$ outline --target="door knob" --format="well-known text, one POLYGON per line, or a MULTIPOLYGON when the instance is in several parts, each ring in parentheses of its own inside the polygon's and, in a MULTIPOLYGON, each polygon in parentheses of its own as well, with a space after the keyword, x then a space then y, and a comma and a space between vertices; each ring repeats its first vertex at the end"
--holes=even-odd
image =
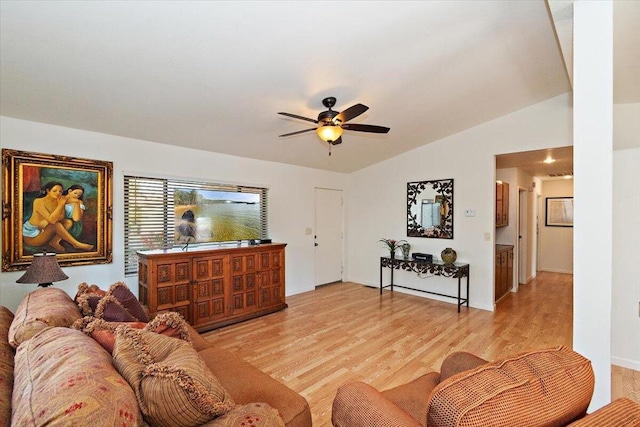
POLYGON ((319 246, 318 243, 314 243, 314 246, 317 246, 315 247, 319 246))

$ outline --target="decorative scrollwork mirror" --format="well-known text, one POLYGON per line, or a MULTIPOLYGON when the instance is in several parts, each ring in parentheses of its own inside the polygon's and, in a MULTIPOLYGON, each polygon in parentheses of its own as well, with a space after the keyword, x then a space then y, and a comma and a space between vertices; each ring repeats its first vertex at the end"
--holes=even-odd
POLYGON ((419 237, 449 239, 453 239, 453 178, 452 179, 438 180, 411 182, 407 183, 407 237, 419 237))

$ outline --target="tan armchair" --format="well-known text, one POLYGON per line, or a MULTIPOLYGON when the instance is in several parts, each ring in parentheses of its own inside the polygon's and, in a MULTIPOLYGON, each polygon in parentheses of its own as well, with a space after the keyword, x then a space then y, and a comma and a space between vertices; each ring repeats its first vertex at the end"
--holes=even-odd
POLYGON ((640 405, 627 399, 620 399, 585 417, 593 392, 594 378, 590 360, 565 347, 523 353, 491 363, 469 353, 457 352, 450 355, 443 362, 440 373, 434 372, 424 375, 409 383, 381 392, 362 382, 349 383, 339 388, 333 403, 332 422, 335 427, 382 427, 501 426, 640 426, 640 405))

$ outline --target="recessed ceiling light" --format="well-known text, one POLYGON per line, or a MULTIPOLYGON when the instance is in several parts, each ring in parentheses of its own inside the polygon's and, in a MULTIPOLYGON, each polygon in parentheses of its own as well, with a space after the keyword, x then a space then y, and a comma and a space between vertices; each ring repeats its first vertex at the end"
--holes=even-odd
POLYGON ((543 162, 547 164, 550 164, 555 162, 556 160, 551 157, 552 156, 547 156, 547 157, 543 162))

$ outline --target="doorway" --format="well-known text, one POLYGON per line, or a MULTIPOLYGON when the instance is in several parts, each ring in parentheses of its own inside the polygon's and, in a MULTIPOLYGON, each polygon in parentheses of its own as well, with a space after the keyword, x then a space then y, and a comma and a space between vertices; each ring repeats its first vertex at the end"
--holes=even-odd
POLYGON ((315 205, 314 264, 315 265, 314 284, 316 286, 342 281, 343 267, 343 196, 342 190, 319 188, 315 188, 315 205))
MULTIPOLYGON (((513 200, 511 217, 514 222, 495 230, 496 243, 514 245, 514 272, 513 281, 515 285, 512 291, 517 291, 519 285, 528 283, 535 277, 538 270, 561 272, 572 272, 565 270, 552 270, 544 266, 545 255, 555 259, 555 254, 548 252, 553 250, 553 245, 541 246, 539 228, 545 225, 539 223, 539 209, 544 215, 544 206, 540 206, 541 195, 546 196, 555 194, 543 193, 543 187, 548 187, 549 182, 560 181, 573 175, 573 147, 569 146, 522 152, 518 152, 496 155, 496 178, 510 183, 512 188, 511 193, 513 200)), ((562 196, 569 195, 562 191, 562 196)), ((572 248, 568 250, 572 253, 572 248)))

